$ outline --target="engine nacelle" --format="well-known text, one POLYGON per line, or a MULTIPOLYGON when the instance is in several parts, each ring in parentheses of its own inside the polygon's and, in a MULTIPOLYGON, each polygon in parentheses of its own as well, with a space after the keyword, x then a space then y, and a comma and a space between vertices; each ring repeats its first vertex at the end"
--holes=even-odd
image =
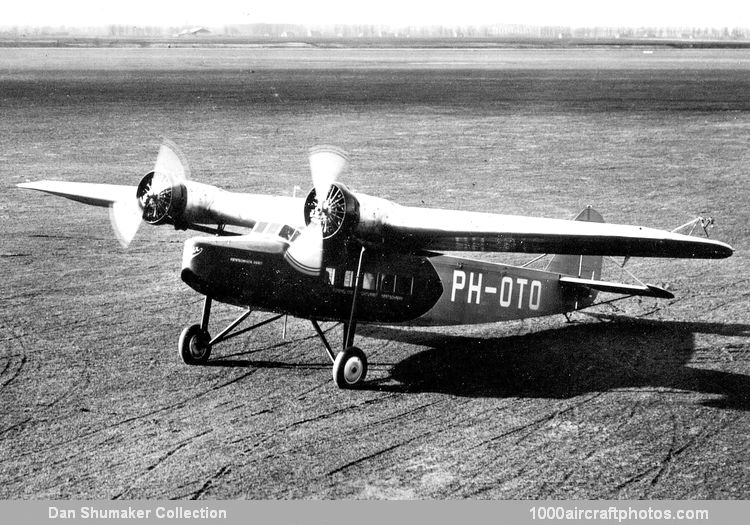
POLYGON ((314 221, 321 224, 324 240, 344 240, 349 237, 354 237, 361 241, 376 243, 380 241, 380 233, 384 218, 395 204, 388 200, 360 193, 354 194, 344 184, 334 182, 331 186, 325 199, 319 200, 314 187, 309 193, 305 201, 304 214, 305 223, 309 224, 314 221))
POLYGON ((138 185, 137 198, 142 211, 142 219, 151 225, 173 224, 176 229, 185 229, 192 224, 234 224, 246 226, 254 224, 243 217, 244 213, 229 193, 217 187, 192 181, 181 180, 169 175, 152 172, 147 173, 138 185))

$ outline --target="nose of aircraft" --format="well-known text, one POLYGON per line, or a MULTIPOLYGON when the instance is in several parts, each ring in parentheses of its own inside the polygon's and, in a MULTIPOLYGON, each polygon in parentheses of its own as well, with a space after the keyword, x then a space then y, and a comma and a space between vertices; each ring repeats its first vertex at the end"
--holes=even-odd
POLYGON ((233 304, 244 304, 249 294, 253 293, 253 283, 269 277, 264 272, 273 272, 274 268, 287 268, 282 256, 288 243, 285 239, 277 238, 266 239, 249 236, 230 236, 214 237, 194 237, 185 241, 183 252, 181 275, 182 280, 197 291, 205 295, 210 295, 216 299, 221 297, 233 304))
POLYGON ((205 278, 206 271, 210 265, 207 260, 210 256, 210 246, 199 238, 192 238, 185 241, 182 260, 181 279, 195 290, 201 293, 207 293, 206 287, 207 283, 205 278))
POLYGON ((182 260, 182 270, 188 269, 192 269, 193 265, 193 260, 201 254, 204 250, 204 243, 199 242, 198 238, 192 238, 185 241, 182 260))

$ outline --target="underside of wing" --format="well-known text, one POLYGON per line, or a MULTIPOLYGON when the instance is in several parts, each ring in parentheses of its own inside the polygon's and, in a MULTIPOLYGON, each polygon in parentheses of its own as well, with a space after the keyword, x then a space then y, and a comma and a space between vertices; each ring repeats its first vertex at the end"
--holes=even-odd
POLYGON ((604 292, 614 293, 626 295, 634 295, 670 299, 675 296, 669 291, 651 284, 639 285, 634 285, 595 280, 591 280, 564 276, 560 278, 560 283, 565 286, 586 288, 604 292))
POLYGON ((656 229, 637 226, 495 214, 397 206, 391 209, 383 221, 382 235, 387 242, 415 249, 442 251, 473 251, 539 253, 680 258, 724 258, 734 253, 730 245, 714 240, 689 236, 656 229))
POLYGON ((42 180, 37 182, 19 183, 18 187, 40 191, 59 196, 83 203, 96 206, 108 207, 119 201, 134 197, 136 193, 136 186, 130 186, 90 183, 86 183, 42 180))

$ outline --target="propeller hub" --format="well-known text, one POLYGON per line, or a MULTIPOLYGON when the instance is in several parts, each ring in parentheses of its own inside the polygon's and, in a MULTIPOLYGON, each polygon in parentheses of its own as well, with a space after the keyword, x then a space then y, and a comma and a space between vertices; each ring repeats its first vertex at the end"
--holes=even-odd
POLYGON ((145 222, 156 225, 174 221, 175 211, 179 210, 184 202, 184 186, 173 180, 167 175, 150 172, 141 181, 137 190, 136 197, 142 210, 142 218, 145 222))
POLYGON ((320 225, 323 235, 323 239, 330 239, 339 233, 344 225, 351 219, 356 219, 357 214, 356 200, 341 183, 331 185, 324 198, 318 198, 317 192, 315 188, 310 191, 305 202, 305 220, 308 225, 312 223, 320 225))

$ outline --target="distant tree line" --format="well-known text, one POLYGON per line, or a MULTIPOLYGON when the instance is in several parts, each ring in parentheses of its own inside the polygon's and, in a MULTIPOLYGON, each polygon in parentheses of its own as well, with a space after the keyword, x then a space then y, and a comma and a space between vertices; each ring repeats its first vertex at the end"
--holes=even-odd
MULTIPOLYGON (((750 40, 750 28, 680 27, 585 27, 521 25, 515 24, 399 26, 356 24, 306 25, 294 24, 274 24, 258 23, 227 25, 219 27, 206 26, 211 35, 221 37, 282 38, 364 38, 368 39, 387 38, 499 38, 590 39, 647 38, 713 40, 750 40)), ((87 37, 159 38, 175 36, 187 28, 181 27, 114 25, 97 27, 54 27, 46 26, 36 27, 0 26, 0 36, 7 38, 57 36, 87 37)))

